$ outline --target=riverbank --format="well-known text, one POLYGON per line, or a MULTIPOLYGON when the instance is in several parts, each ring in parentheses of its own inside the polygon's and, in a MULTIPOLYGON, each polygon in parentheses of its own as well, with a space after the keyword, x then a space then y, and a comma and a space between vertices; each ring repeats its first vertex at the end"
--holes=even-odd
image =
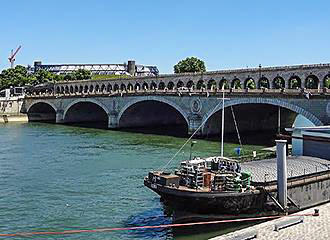
POLYGON ((28 122, 28 118, 27 114, 23 114, 21 113, 21 109, 23 104, 23 100, 25 100, 21 97, 11 97, 9 98, 0 98, 0 123, 4 123, 23 122, 28 122))
POLYGON ((25 114, 0 114, 0 123, 12 123, 21 122, 23 123, 28 122, 28 116, 25 114))

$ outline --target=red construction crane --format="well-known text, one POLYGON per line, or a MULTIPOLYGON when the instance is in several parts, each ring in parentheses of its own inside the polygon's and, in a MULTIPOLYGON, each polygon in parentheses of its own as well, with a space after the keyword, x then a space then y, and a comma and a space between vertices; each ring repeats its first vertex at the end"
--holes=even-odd
POLYGON ((8 59, 11 65, 11 69, 12 68, 14 67, 14 63, 16 59, 15 58, 15 57, 21 48, 21 44, 16 50, 14 53, 12 49, 11 52, 11 54, 9 58, 8 59))

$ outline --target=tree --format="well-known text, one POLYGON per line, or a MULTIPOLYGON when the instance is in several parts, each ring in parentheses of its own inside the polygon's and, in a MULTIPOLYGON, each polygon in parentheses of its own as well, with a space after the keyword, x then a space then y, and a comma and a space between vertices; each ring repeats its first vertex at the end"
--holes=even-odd
POLYGON ((35 78, 32 80, 31 84, 33 85, 37 85, 43 83, 50 82, 54 82, 56 77, 56 74, 50 72, 44 69, 39 69, 34 75, 35 78))
POLYGON ((187 57, 187 58, 178 62, 174 67, 174 72, 176 73, 195 72, 205 72, 206 70, 205 63, 201 60, 195 57, 187 57))
POLYGON ((18 65, 14 68, 7 69, 2 71, 0 75, 0 89, 3 89, 8 88, 12 86, 23 86, 29 83, 30 81, 30 75, 25 67, 18 65))
POLYGON ((83 69, 78 69, 80 70, 74 71, 72 75, 73 75, 74 79, 79 80, 91 79, 91 71, 83 69))

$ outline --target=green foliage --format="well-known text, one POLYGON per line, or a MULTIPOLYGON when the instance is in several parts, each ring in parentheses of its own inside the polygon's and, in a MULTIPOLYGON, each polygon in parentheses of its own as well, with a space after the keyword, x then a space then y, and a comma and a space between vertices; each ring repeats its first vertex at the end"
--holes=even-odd
POLYGON ((79 69, 79 70, 73 72, 72 74, 74 79, 77 80, 91 79, 91 72, 88 70, 83 69, 79 69))
POLYGON ((262 88, 269 88, 269 83, 267 79, 265 78, 261 78, 259 82, 259 87, 262 88))
POLYGON ((207 89, 215 89, 217 84, 216 85, 216 81, 214 80, 210 80, 207 85, 207 89))
POLYGON ((330 75, 326 76, 326 78, 324 80, 324 87, 329 88, 330 88, 330 75))
POLYGON ((280 89, 285 87, 285 83, 284 79, 283 79, 279 77, 277 77, 276 79, 275 77, 274 84, 274 88, 276 89, 280 89))
POLYGON ((197 82, 196 89, 201 90, 199 89, 206 88, 206 86, 204 82, 204 81, 201 80, 197 82))
POLYGON ((30 77, 32 77, 28 73, 25 67, 18 65, 15 68, 11 69, 7 69, 2 71, 0 75, 0 89, 8 88, 12 86, 23 86, 30 83, 30 77))
POLYGON ((293 89, 299 88, 301 87, 301 83, 300 79, 296 78, 292 78, 289 83, 290 84, 290 88, 293 89))
POLYGON ((238 79, 234 79, 236 80, 233 80, 232 84, 232 88, 237 89, 242 89, 241 83, 238 79))
POLYGON ((94 80, 113 80, 122 79, 131 78, 133 77, 128 75, 122 74, 124 75, 120 74, 122 75, 92 75, 91 79, 94 80))
POLYGON ((174 72, 177 73, 196 72, 205 72, 206 70, 205 63, 201 60, 195 57, 187 57, 187 58, 178 62, 174 67, 174 72))
POLYGON ((251 89, 256 89, 256 85, 253 79, 248 79, 246 82, 246 88, 251 89))
POLYGON ((1 72, 0 77, 0 90, 13 86, 14 87, 28 85, 32 85, 34 86, 42 83, 51 82, 57 82, 65 80, 76 80, 91 79, 91 72, 87 70, 81 69, 70 74, 66 75, 58 75, 47 71, 43 69, 40 70, 35 73, 28 73, 27 69, 23 66, 18 65, 14 68, 6 69, 1 72))
POLYGON ((221 80, 220 82, 220 86, 219 86, 221 90, 224 86, 224 89, 229 89, 229 84, 227 80, 221 80))

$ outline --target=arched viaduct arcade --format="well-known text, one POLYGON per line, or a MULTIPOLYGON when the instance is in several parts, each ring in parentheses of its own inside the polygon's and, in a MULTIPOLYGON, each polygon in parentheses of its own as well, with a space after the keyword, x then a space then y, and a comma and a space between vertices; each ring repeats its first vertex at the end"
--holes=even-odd
POLYGON ((271 89, 297 89, 301 88, 314 89, 321 89, 325 87, 329 88, 330 84, 330 64, 316 64, 314 65, 304 65, 277 67, 254 68, 248 69, 226 70, 202 73, 174 74, 164 75, 160 75, 156 77, 139 77, 122 79, 91 81, 87 80, 83 81, 73 81, 56 84, 54 91, 58 94, 76 94, 82 93, 86 94, 95 93, 109 93, 117 91, 154 90, 155 89, 162 90, 166 89, 171 90, 179 89, 183 87, 193 90, 207 90, 222 89, 223 85, 227 89, 231 88, 236 89, 260 89, 264 88, 271 89))
POLYGON ((55 97, 51 95, 35 96, 26 98, 22 111, 27 113, 31 121, 52 121, 57 123, 68 124, 84 122, 91 122, 102 124, 106 128, 115 129, 162 126, 179 126, 185 134, 194 132, 205 121, 204 125, 199 132, 199 135, 219 134, 220 130, 220 110, 225 107, 226 113, 226 131, 235 131, 231 111, 232 105, 241 131, 272 130, 277 127, 278 107, 281 107, 281 121, 283 127, 291 126, 297 114, 302 115, 318 126, 330 123, 330 92, 315 94, 308 100, 299 93, 286 94, 279 92, 268 93, 261 90, 237 93, 227 91, 229 100, 225 100, 225 106, 222 106, 219 93, 200 92, 195 95, 191 92, 174 93, 148 92, 131 94, 97 95, 59 95, 55 97))

